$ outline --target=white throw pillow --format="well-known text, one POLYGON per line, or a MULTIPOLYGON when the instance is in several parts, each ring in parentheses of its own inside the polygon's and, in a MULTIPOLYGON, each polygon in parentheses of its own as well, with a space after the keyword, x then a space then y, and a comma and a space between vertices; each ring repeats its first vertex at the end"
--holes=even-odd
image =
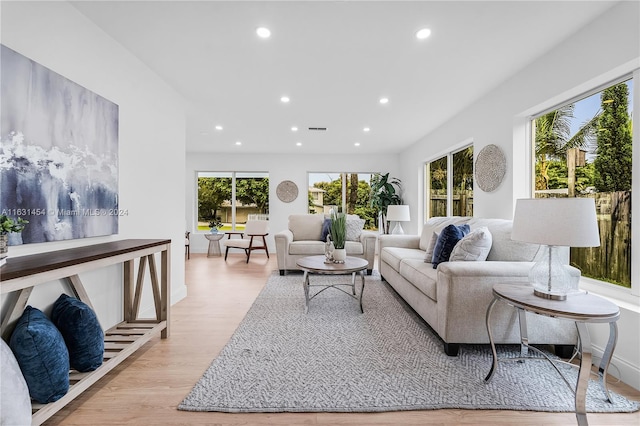
POLYGON ((364 219, 349 219, 349 217, 346 221, 346 241, 359 241, 364 227, 365 221, 364 219))
POLYGON ((0 424, 5 425, 30 425, 32 420, 31 415, 31 402, 28 387, 21 370, 13 353, 8 344, 2 339, 0 339, 0 359, 1 363, 0 392, 0 424))
POLYGON ((458 242, 455 246, 450 256, 449 261, 484 261, 486 260, 492 245, 492 236, 487 227, 481 227, 472 231, 458 242))
POLYGON ((426 263, 432 263, 433 254, 437 240, 439 236, 439 233, 434 232, 433 231, 432 236, 426 251, 424 261, 426 263))

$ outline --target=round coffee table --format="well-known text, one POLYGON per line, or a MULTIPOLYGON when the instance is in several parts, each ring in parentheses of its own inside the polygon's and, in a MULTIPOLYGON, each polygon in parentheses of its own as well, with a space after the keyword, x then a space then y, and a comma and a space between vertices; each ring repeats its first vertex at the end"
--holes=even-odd
POLYGON ((364 259, 347 256, 344 263, 326 263, 326 257, 322 255, 317 256, 310 256, 301 258, 296 261, 297 266, 304 271, 303 283, 303 287, 305 295, 305 313, 309 312, 309 301, 328 288, 334 288, 339 290, 359 301, 361 311, 363 314, 362 297, 365 285, 365 273, 369 263, 364 259), (346 275, 351 274, 351 284, 310 284, 309 274, 328 275, 346 275), (360 272, 362 286, 358 297, 356 294, 355 274, 360 272), (310 287, 324 287, 311 296, 310 294, 310 287), (344 286, 351 287, 351 293, 348 292, 339 286, 344 286))

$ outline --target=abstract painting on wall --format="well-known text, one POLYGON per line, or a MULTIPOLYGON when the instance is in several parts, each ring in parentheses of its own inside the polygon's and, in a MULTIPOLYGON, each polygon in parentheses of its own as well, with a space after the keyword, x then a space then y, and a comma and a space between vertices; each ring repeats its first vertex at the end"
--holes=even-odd
POLYGON ((30 222, 22 232, 10 235, 9 245, 65 240, 118 234, 118 217, 124 213, 118 209, 118 105, 96 94, 1 44, 0 68, 0 213, 13 218, 22 217, 30 222))

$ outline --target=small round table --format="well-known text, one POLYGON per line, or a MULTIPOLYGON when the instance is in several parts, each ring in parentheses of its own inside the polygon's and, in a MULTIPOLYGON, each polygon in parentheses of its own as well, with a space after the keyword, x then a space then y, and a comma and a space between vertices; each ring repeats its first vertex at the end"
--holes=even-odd
POLYGON ((579 338, 579 349, 581 356, 577 381, 574 392, 575 396, 575 408, 578 425, 587 425, 586 410, 586 395, 592 361, 591 339, 586 323, 609 323, 610 331, 607 345, 599 366, 599 376, 602 389, 608 402, 612 402, 606 383, 607 370, 617 341, 617 321, 620 315, 619 306, 601 297, 584 292, 568 295, 566 300, 552 300, 539 297, 534 295, 532 286, 507 284, 496 284, 493 288, 494 299, 489 305, 486 315, 486 325, 492 350, 493 362, 485 381, 489 381, 497 370, 498 362, 497 354, 490 325, 490 319, 493 308, 497 301, 502 301, 516 308, 520 325, 521 343, 521 356, 526 355, 528 347, 540 354, 551 363, 570 388, 572 386, 549 357, 543 352, 528 344, 526 317, 525 312, 530 312, 541 315, 575 321, 579 338))
POLYGON ((297 266, 304 271, 303 286, 305 297, 305 313, 309 312, 309 301, 328 288, 334 288, 339 290, 359 301, 361 311, 363 314, 362 297, 365 285, 365 272, 368 266, 368 262, 364 259, 347 256, 344 263, 326 263, 326 257, 322 255, 310 256, 301 258, 296 261, 297 266), (309 274, 330 275, 344 275, 351 274, 351 284, 310 284, 309 274), (356 273, 360 273, 362 286, 358 297, 356 294, 355 277, 356 273), (310 296, 310 287, 323 287, 321 290, 310 296), (351 293, 348 292, 338 286, 346 286, 351 287, 351 293))
POLYGON ((207 257, 216 256, 221 256, 221 252, 220 245, 219 241, 224 237, 225 233, 223 232, 219 232, 217 233, 209 233, 205 234, 205 238, 209 241, 207 255, 207 257))

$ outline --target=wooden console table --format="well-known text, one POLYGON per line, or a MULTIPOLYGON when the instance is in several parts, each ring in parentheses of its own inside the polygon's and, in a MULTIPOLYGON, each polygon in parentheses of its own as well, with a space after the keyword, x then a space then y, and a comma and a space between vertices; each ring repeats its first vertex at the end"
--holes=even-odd
POLYGON ((41 424, 92 385, 153 337, 160 334, 161 338, 167 338, 169 334, 170 304, 170 254, 171 240, 159 239, 129 239, 12 258, 0 269, 0 294, 10 293, 6 312, 1 312, 2 321, 0 327, 2 338, 8 341, 17 321, 27 304, 30 294, 36 285, 56 280, 65 280, 76 297, 92 307, 91 302, 79 277, 84 272, 120 263, 124 264, 123 284, 124 288, 123 309, 124 317, 122 322, 105 331, 105 344, 104 363, 96 370, 88 373, 70 372, 70 388, 66 395, 53 403, 45 404, 32 403, 32 425, 41 424), (149 319, 138 318, 146 269, 149 270, 155 310, 155 318, 149 319), (155 253, 160 253, 160 278, 156 267, 155 253), (136 275, 135 259, 139 259, 136 275))

